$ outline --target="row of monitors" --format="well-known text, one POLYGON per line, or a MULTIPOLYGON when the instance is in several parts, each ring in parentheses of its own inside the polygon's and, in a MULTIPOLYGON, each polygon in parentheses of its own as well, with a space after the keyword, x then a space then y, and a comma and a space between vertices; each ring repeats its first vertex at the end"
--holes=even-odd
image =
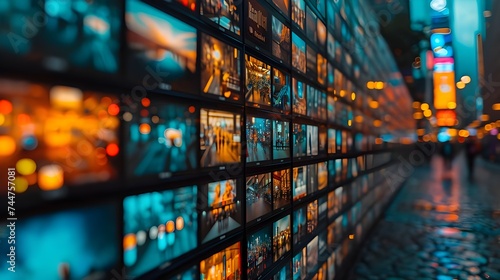
MULTIPOLYGON (((279 99, 281 87, 286 83, 283 77, 278 81, 278 91, 271 93, 270 67, 261 62, 246 58, 247 71, 245 88, 241 86, 241 50, 202 32, 179 19, 141 1, 131 0, 126 2, 126 22, 128 46, 126 52, 127 63, 124 68, 119 63, 121 22, 121 1, 92 1, 92 3, 82 3, 76 0, 63 3, 53 0, 38 1, 32 0, 15 1, 9 1, 0 8, 0 14, 10 19, 0 25, 4 29, 13 31, 0 42, 0 50, 21 55, 29 61, 39 61, 45 66, 57 71, 65 71, 72 68, 103 72, 116 73, 121 69, 126 69, 127 79, 144 89, 169 90, 196 94, 200 92, 214 95, 231 100, 241 100, 241 92, 260 100, 256 102, 271 106, 272 96, 279 99), (29 24, 14 19, 25 17, 29 24), (267 75, 267 80, 260 78, 263 74, 267 75)), ((263 20, 272 30, 272 37, 268 39, 272 56, 286 65, 292 65, 295 69, 312 78, 314 82, 326 87, 328 82, 334 82, 333 73, 329 73, 327 60, 315 46, 306 43, 302 37, 294 33, 275 16, 263 19, 261 12, 267 13, 267 9, 262 9, 256 17, 259 22, 263 20)), ((233 2, 217 2, 222 8, 211 7, 212 12, 206 14, 214 17, 217 22, 229 24, 224 18, 224 9, 232 9, 236 7, 233 2)), ((323 23, 323 31, 313 33, 323 34, 321 42, 329 42, 328 55, 331 59, 344 57, 339 44, 337 48, 333 37, 327 40, 323 23)), ((284 74, 274 74, 273 78, 278 79, 284 74)), ((204 1, 204 5, 214 5, 209 1, 204 1)), ((352 64, 352 60, 348 59, 348 64, 352 64)), ((254 3, 252 11, 256 12, 254 3)))
MULTIPOLYGON (((241 212, 242 203, 236 180, 226 180, 199 186, 188 186, 175 189, 141 194, 125 197, 123 201, 123 231, 119 229, 117 206, 111 203, 82 208, 77 208, 24 218, 17 224, 16 251, 17 261, 23 264, 23 268, 12 278, 7 269, 2 269, 0 275, 2 279, 31 279, 35 278, 52 279, 60 278, 81 279, 88 277, 95 279, 109 279, 120 260, 119 255, 120 250, 117 237, 121 235, 123 244, 123 263, 126 275, 135 278, 155 270, 160 266, 167 268, 172 261, 195 250, 200 244, 219 239, 228 233, 241 227, 243 223, 241 212)), ((325 231, 318 232, 318 225, 331 219, 346 201, 346 188, 338 188, 327 195, 293 211, 292 215, 281 217, 252 233, 247 233, 247 263, 249 280, 261 274, 275 262, 292 250, 292 244, 299 246, 314 235, 319 235, 313 240, 319 241, 321 252, 326 244, 331 247, 343 236, 345 229, 352 225, 355 210, 336 218, 325 231)), ((202 274, 213 273, 221 275, 212 269, 213 262, 222 259, 215 256, 200 262, 202 274)), ((9 248, 7 240, 10 233, 4 225, 1 235, 0 247, 7 253, 9 248)), ((237 271, 236 260, 231 268, 227 268, 227 276, 237 271)))
POLYGON ((289 120, 257 117, 249 114, 243 129, 242 113, 200 107, 177 101, 142 98, 136 103, 119 102, 115 97, 63 86, 50 87, 19 81, 1 80, 0 88, 0 153, 4 159, 0 166, 6 168, 17 167, 17 190, 21 193, 35 185, 45 191, 55 190, 65 186, 114 181, 121 169, 120 158, 124 158, 124 168, 127 179, 135 179, 156 181, 174 175, 181 175, 201 168, 210 169, 242 162, 242 157, 249 166, 253 165, 284 162, 292 157, 303 159, 359 151, 364 140, 361 134, 354 136, 350 131, 305 124, 293 123, 289 120), (246 136, 246 148, 242 146, 242 130, 246 136))

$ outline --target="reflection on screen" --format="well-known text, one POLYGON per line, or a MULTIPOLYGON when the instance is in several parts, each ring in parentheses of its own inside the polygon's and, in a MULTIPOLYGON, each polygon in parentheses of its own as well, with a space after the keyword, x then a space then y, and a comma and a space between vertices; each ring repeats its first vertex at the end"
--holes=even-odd
POLYGON ((124 235, 123 240, 124 252, 123 259, 128 272, 132 276, 137 277, 155 268, 163 263, 180 256, 196 248, 197 244, 197 214, 196 210, 197 186, 189 186, 178 189, 148 193, 126 197, 123 202, 124 220, 124 235))
POLYGON ((230 246, 206 259, 200 262, 200 279, 205 280, 223 280, 240 279, 241 275, 241 264, 240 241, 230 246))
MULTIPOLYGON (((35 216, 24 219, 16 223, 15 251, 17 267, 14 274, 6 268, 11 266, 4 260, 0 265, 0 279, 12 279, 16 280, 35 279, 96 279, 103 280, 112 278, 110 273, 119 261, 119 242, 116 242, 117 230, 117 216, 115 205, 102 205, 97 207, 66 210, 60 212, 35 216)), ((10 246, 7 242, 9 231, 4 230, 0 232, 0 249, 7 254, 10 246)), ((8 229, 7 225, 3 224, 2 229, 8 229)))
POLYGON ((204 243, 218 237, 223 234, 233 230, 241 226, 242 218, 241 207, 241 203, 239 199, 240 194, 238 194, 237 181, 233 179, 215 182, 214 182, 201 186, 200 193, 199 213, 201 211, 200 224, 202 239, 202 243, 204 243))
MULTIPOLYGON (((118 141, 119 120, 117 116, 120 111, 117 99, 113 97, 72 87, 60 86, 47 87, 43 85, 11 80, 0 80, 0 154, 2 158, 0 162, 0 167, 4 169, 16 167, 18 172, 15 182, 17 193, 31 192, 36 190, 51 191, 60 189, 64 186, 80 185, 111 180, 117 177, 116 157, 120 152, 118 141)), ((1 192, 5 192, 8 188, 2 188, 1 192)))
POLYGON ((246 162, 254 162, 270 160, 271 158, 271 147, 272 143, 271 130, 271 120, 267 119, 252 117, 248 116, 246 124, 247 150, 248 154, 246 158, 246 162))
POLYGON ((241 115, 229 112, 207 109, 201 109, 200 122, 200 138, 201 160, 201 167, 209 167, 221 165, 227 163, 238 163, 241 159, 241 142, 240 125, 241 115))
POLYGON ((203 93, 207 93, 226 97, 235 100, 239 100, 241 87, 240 82, 241 75, 240 70, 240 50, 239 50, 216 39, 208 35, 202 34, 201 39, 201 79, 201 88, 203 93))
POLYGON ((198 89, 193 81, 196 81, 197 37, 196 29, 169 15, 137 0, 128 0, 126 17, 127 27, 127 39, 129 48, 127 72, 130 77, 143 83, 148 87, 192 93, 197 93, 198 89))
POLYGON ((125 121, 124 125, 126 134, 126 162, 127 176, 140 176, 158 174, 165 172, 177 172, 191 170, 197 168, 196 152, 197 115, 195 106, 170 102, 163 100, 151 100, 147 98, 143 98, 137 106, 126 107, 123 117, 125 121))

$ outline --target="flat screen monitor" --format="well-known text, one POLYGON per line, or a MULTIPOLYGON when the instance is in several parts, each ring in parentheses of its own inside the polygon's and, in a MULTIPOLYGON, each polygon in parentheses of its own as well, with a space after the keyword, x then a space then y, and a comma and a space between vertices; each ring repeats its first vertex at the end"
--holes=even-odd
POLYGON ((327 130, 326 126, 320 126, 319 129, 319 154, 323 155, 326 154, 327 150, 327 130))
POLYGON ((277 7, 279 12, 286 17, 289 18, 290 14, 290 0, 272 0, 272 3, 277 7))
POLYGON ((184 22, 153 7, 137 0, 128 0, 126 16, 128 49, 127 54, 127 69, 128 77, 138 84, 144 85, 138 89, 142 92, 153 89, 171 90, 181 92, 198 93, 197 73, 197 30, 184 22))
POLYGON ((272 236, 272 230, 271 225, 268 225, 263 228, 251 234, 247 235, 247 275, 249 279, 255 279, 262 274, 272 265, 273 261, 272 251, 273 245, 272 236))
POLYGON ((320 224, 326 221, 327 215, 328 206, 327 203, 327 197, 326 195, 321 197, 318 200, 318 220, 320 224))
POLYGON ((200 262, 200 279, 213 279, 226 280, 241 279, 241 259, 240 242, 237 242, 221 251, 200 262))
POLYGON ((170 174, 193 170, 198 167, 197 154, 197 126, 198 113, 196 107, 188 103, 180 103, 169 100, 157 98, 150 99, 145 97, 135 106, 126 106, 123 113, 125 138, 126 177, 135 178, 149 176, 159 176, 164 178, 163 174, 170 174))
POLYGON ((257 174, 259 175, 248 176, 246 179, 246 221, 249 222, 261 217, 269 213, 273 210, 272 203, 272 183, 271 173, 257 174))
POLYGON ((304 40, 292 31, 292 67, 296 70, 304 74, 306 73, 306 44, 304 40))
POLYGON ((310 5, 306 5, 306 35, 309 40, 315 45, 318 39, 317 27, 317 23, 318 19, 315 13, 309 6, 310 5))
POLYGON ((239 163, 241 160, 241 115, 233 112, 208 109, 203 108, 200 112, 200 142, 201 158, 200 162, 202 167, 211 167, 234 163, 239 163))
POLYGON ((261 162, 271 160, 272 132, 272 127, 271 120, 262 118, 258 118, 253 116, 247 116, 246 127, 247 151, 246 163, 261 162))
POLYGON ((316 68, 317 76, 317 81, 320 85, 325 86, 326 86, 327 78, 327 67, 328 63, 326 57, 319 53, 317 53, 317 60, 316 58, 317 66, 317 70, 316 68))
POLYGON ((245 38, 249 43, 253 43, 257 50, 268 50, 269 46, 271 26, 272 16, 267 8, 263 6, 259 0, 247 0, 248 6, 245 12, 247 16, 245 24, 246 34, 245 38))
POLYGON ((241 36, 240 24, 241 26, 241 15, 242 1, 236 1, 232 0, 228 1, 220 1, 200 0, 200 15, 214 26, 218 27, 220 31, 224 32, 228 31, 229 33, 237 36, 241 36))
POLYGON ((124 248, 123 259, 128 274, 132 277, 138 277, 151 270, 190 251, 194 250, 197 246, 197 234, 198 226, 196 206, 197 200, 197 186, 187 186, 176 189, 147 193, 126 197, 123 201, 123 211, 124 229, 123 244, 124 248))
MULTIPOLYGON (((272 15, 272 53, 276 58, 280 60, 281 63, 288 65, 290 64, 290 55, 291 47, 290 28, 284 24, 276 17, 272 15)), ((275 1, 281 1, 277 0, 275 1)))
POLYGON ((201 81, 201 89, 203 93, 215 95, 236 101, 240 100, 241 82, 241 69, 240 50, 232 46, 203 33, 202 32, 201 37, 200 75, 201 81))
POLYGON ((331 128, 329 128, 328 131, 328 154, 335 154, 336 152, 336 130, 331 128))
POLYGON ((292 195, 291 189, 291 185, 290 168, 272 172, 273 186, 273 210, 282 210, 286 206, 290 204, 292 195))
POLYGON ((296 26, 300 28, 302 30, 304 30, 305 26, 306 16, 306 12, 305 1, 303 0, 292 0, 292 5, 291 14, 292 20, 296 26))
POLYGON ((201 243, 205 243, 240 227, 242 223, 241 200, 242 195, 238 185, 237 179, 230 179, 226 180, 220 181, 201 185, 199 191, 199 198, 198 209, 200 217, 200 221, 201 243))
POLYGON ((317 164, 311 164, 307 165, 307 194, 310 195, 315 193, 318 189, 318 173, 317 164))
POLYGON ((308 156, 317 156, 318 154, 319 135, 319 131, 317 126, 309 125, 307 125, 307 138, 306 136, 307 142, 307 152, 306 152, 308 156))
POLYGON ((249 103, 267 106, 271 107, 271 67, 267 64, 249 55, 245 55, 246 59, 245 61, 246 65, 246 79, 245 96, 245 100, 249 103))
POLYGON ((321 190, 327 187, 328 185, 328 162, 326 161, 322 161, 317 164, 318 166, 318 190, 321 190))
POLYGON ((0 267, 0 279, 96 279, 100 280, 111 279, 120 259, 120 243, 117 239, 118 234, 117 215, 115 204, 98 204, 91 207, 66 209, 56 212, 27 217, 15 223, 15 227, 9 227, 9 223, 1 224, 2 228, 0 232, 0 249, 8 256, 4 259, 10 259, 9 254, 15 254, 15 261, 17 265, 15 272, 9 271, 10 266, 9 261, 3 261, 0 267), (12 235, 12 230, 15 230, 15 239, 9 239, 12 235), (15 252, 11 252, 11 246, 15 246, 15 252), (15 240, 15 244, 9 241, 15 240))
POLYGON ((290 260, 274 275, 272 280, 287 280, 292 279, 292 269, 291 260, 290 260))
POLYGON ((297 209, 293 212, 293 244, 297 244, 302 241, 305 237, 307 233, 307 224, 306 211, 307 211, 306 207, 302 207, 297 209))
POLYGON ((307 248, 307 271, 309 275, 314 275, 318 269, 318 261, 319 253, 318 240, 318 236, 316 236, 308 243, 307 248))
POLYGON ((305 246, 299 253, 294 256, 292 261, 293 271, 293 280, 305 280, 307 277, 307 249, 305 246))
POLYGON ((279 69, 273 68, 272 83, 272 107, 277 111, 286 115, 290 114, 291 104, 291 85, 290 76, 279 69))
POLYGON ((294 201, 302 198, 306 196, 307 194, 307 185, 308 181, 307 170, 308 172, 307 166, 302 166, 298 167, 294 167, 293 170, 293 177, 292 181, 293 187, 293 199, 294 201))
POLYGON ((305 125, 294 123, 293 126, 293 156, 295 157, 299 157, 306 156, 307 144, 307 125, 305 125))
POLYGON ((319 201, 315 200, 313 201, 307 205, 307 233, 309 234, 313 233, 316 229, 318 225, 318 202, 319 201))
POLYGON ((318 80, 317 79, 318 74, 317 70, 317 52, 314 48, 309 45, 307 45, 306 50, 306 76, 310 79, 314 81, 318 80))
POLYGON ((326 45, 327 49, 327 56, 330 61, 334 61, 335 59, 335 46, 336 48, 335 40, 332 34, 333 33, 328 32, 327 35, 327 41, 326 45))
POLYGON ((307 85, 303 82, 293 77, 292 82, 293 104, 292 109, 293 107, 293 113, 301 115, 306 115, 307 108, 307 104, 306 91, 307 85))
POLYGON ((291 250, 291 245, 292 237, 290 219, 290 214, 273 223, 273 249, 274 261, 277 261, 289 251, 291 250))
POLYGON ((331 124, 335 123, 335 97, 331 96, 330 93, 329 93, 327 97, 327 117, 328 123, 332 123, 331 124))
MULTIPOLYGON (((2 118, 0 133, 0 152, 1 156, 0 167, 7 172, 7 169, 16 167, 17 172, 15 184, 19 196, 66 189, 69 186, 79 186, 112 181, 118 177, 118 156, 121 152, 119 143, 120 109, 118 100, 115 96, 66 86, 49 86, 17 80, 0 80, 0 103, 2 118)), ((2 188, 0 193, 6 194, 8 188, 2 188)))
POLYGON ((290 141, 289 137, 290 127, 288 121, 274 120, 272 121, 273 127, 273 136, 272 140, 273 148, 273 159, 286 159, 290 157, 290 141))

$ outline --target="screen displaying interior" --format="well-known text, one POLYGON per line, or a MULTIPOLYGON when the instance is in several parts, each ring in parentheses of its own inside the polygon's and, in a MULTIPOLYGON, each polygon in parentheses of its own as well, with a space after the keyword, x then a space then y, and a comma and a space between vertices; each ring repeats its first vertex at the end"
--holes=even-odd
POLYGON ((239 36, 241 34, 240 25, 240 13, 241 7, 242 2, 233 0, 218 2, 219 1, 201 0, 200 3, 200 14, 217 26, 219 26, 222 31, 226 30, 234 34, 239 36))
POLYGON ((246 59, 245 61, 246 65, 246 81, 245 96, 245 100, 250 103, 258 104, 267 106, 271 106, 271 69, 269 65, 249 55, 245 55, 246 59))
MULTIPOLYGON (((0 125, 0 144, 1 156, 0 167, 4 169, 16 167, 18 172, 15 180, 16 192, 21 195, 31 193, 59 190, 65 187, 108 181, 116 178, 118 171, 117 156, 121 153, 118 138, 120 108, 117 97, 67 86, 48 86, 13 80, 0 80, 0 98, 2 121, 0 125)), ((1 193, 6 193, 7 188, 2 188, 1 193)))
POLYGON ((221 181, 215 182, 202 185, 199 190, 199 197, 198 210, 200 213, 200 225, 201 239, 202 243, 205 243, 216 238, 241 226, 242 222, 241 203, 240 199, 241 195, 238 190, 237 179, 229 179, 221 181))
POLYGON ((190 104, 174 103, 169 100, 151 99, 145 97, 135 106, 128 106, 124 109, 123 116, 125 120, 124 129, 126 136, 125 152, 126 156, 126 168, 128 177, 138 177, 163 173, 173 173, 197 169, 197 120, 198 114, 196 108, 190 104))
POLYGON ((286 253, 291 250, 291 243, 292 239, 290 221, 290 215, 289 215, 273 223, 273 247, 274 261, 276 261, 282 257, 286 253))
POLYGON ((196 70, 197 48, 197 32, 195 28, 178 19, 137 0, 128 0, 126 17, 128 50, 127 55, 127 68, 128 76, 139 84, 145 84, 149 88, 157 88, 182 92, 198 93, 197 80, 196 70))
POLYGON ((280 209, 284 207, 289 204, 290 204, 292 195, 291 191, 290 172, 290 168, 272 172, 273 186, 273 206, 274 210, 280 209))
POLYGON ((305 125, 294 123, 293 126, 293 156, 295 157, 299 157, 306 156, 307 146, 307 125, 305 125))
MULTIPOLYGON (((15 260, 19 267, 15 267, 15 273, 8 270, 11 266, 5 260, 0 266, 0 279, 7 279, 94 279, 103 280, 112 278, 112 270, 117 267, 119 260, 119 243, 116 238, 118 234, 117 215, 116 206, 108 204, 84 208, 79 208, 64 210, 54 213, 38 215, 23 219, 15 224, 15 260)), ((7 254, 11 245, 8 230, 1 230, 0 235, 0 249, 7 254)), ((7 224, 2 224, 2 229, 8 229, 7 224)))
POLYGON ((287 74, 273 67, 273 72, 272 81, 273 85, 272 92, 272 104, 273 108, 279 111, 284 114, 289 114, 291 106, 291 94, 290 75, 287 74))
POLYGON ((292 20, 300 29, 304 30, 306 17, 305 10, 305 1, 303 0, 292 0, 292 9, 291 14, 292 20))
POLYGON ((236 101, 240 99, 241 81, 241 69, 240 50, 234 47, 224 43, 202 32, 201 37, 200 71, 201 85, 201 89, 203 93, 206 93, 225 97, 236 101))
POLYGON ((238 163, 241 159, 241 115, 231 112, 208 109, 201 109, 200 116, 200 138, 201 160, 201 167, 209 167, 221 165, 229 163, 238 163))
POLYGON ((176 258, 196 248, 197 244, 197 233, 198 227, 196 206, 197 200, 197 186, 187 186, 181 188, 126 197, 123 202, 124 235, 123 240, 124 251, 123 256, 125 266, 129 275, 136 278, 168 261, 176 258))
POLYGON ((222 280, 227 280, 240 279, 242 273, 241 268, 241 261, 240 242, 238 242, 204 260, 200 262, 200 279, 203 280, 215 279, 222 280))
POLYGON ((252 221, 269 213, 273 210, 272 203, 272 184, 271 173, 265 173, 262 174, 255 175, 246 177, 246 221, 248 222, 252 221))

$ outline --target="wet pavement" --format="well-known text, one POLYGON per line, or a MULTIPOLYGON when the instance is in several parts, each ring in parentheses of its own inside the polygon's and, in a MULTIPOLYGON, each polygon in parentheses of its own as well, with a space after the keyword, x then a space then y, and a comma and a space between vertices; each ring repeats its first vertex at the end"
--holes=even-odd
POLYGON ((462 153, 455 160, 451 171, 444 171, 443 160, 435 156, 429 165, 418 168, 405 184, 380 222, 375 227, 361 251, 353 270, 350 279, 436 279, 440 280, 465 279, 500 279, 500 167, 477 159, 475 178, 472 183, 467 180, 465 157, 462 153))

